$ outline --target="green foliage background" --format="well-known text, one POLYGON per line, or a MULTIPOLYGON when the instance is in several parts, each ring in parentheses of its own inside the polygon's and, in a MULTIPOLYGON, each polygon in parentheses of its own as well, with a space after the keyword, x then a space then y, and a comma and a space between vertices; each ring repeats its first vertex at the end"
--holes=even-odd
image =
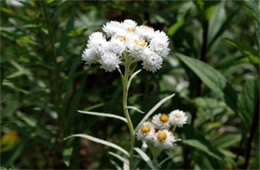
MULTIPOLYGON (((176 93, 175 97, 157 111, 169 113, 172 109, 180 109, 189 113, 190 121, 183 129, 178 129, 177 134, 182 140, 173 151, 165 151, 158 159, 165 162, 161 167, 167 169, 238 169, 242 168, 259 169, 259 63, 260 35, 259 26, 260 18, 259 1, 254 0, 234 1, 206 1, 201 0, 191 1, 126 1, 68 1, 64 0, 58 1, 49 0, 45 1, 22 1, 23 6, 14 6, 8 1, 1 1, 1 26, 0 30, 1 40, 1 137, 11 130, 15 130, 19 135, 18 141, 12 146, 8 147, 1 143, 1 168, 39 168, 43 169, 52 168, 72 169, 87 168, 94 169, 115 168, 111 161, 121 166, 121 162, 107 154, 112 149, 88 141, 79 139, 64 141, 63 138, 75 133, 85 133, 117 143, 125 148, 129 148, 129 139, 127 126, 116 120, 79 114, 77 110, 99 111, 122 115, 121 96, 122 87, 119 72, 106 73, 97 66, 86 66, 81 59, 81 54, 90 33, 101 30, 103 24, 108 21, 113 20, 121 21, 128 18, 136 21, 140 24, 146 24, 166 32, 171 40, 171 54, 165 58, 162 69, 154 74, 143 71, 135 79, 130 90, 129 104, 137 107, 146 112, 159 100, 169 94, 176 93)), ((136 126, 144 115, 137 113, 132 113, 133 122, 136 126)), ((138 165, 140 169, 148 168, 144 161, 140 161, 138 165)))

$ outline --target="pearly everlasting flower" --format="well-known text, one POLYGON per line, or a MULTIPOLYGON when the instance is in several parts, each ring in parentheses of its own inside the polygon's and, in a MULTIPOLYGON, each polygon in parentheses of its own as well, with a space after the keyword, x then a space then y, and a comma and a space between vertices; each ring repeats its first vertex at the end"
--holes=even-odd
POLYGON ((147 46, 147 42, 145 40, 141 39, 132 39, 128 41, 132 41, 128 43, 128 50, 129 54, 133 56, 133 58, 134 58, 138 61, 142 60, 144 56, 143 53, 144 55, 144 50, 145 50, 147 46))
POLYGON ((121 56, 124 51, 125 51, 126 47, 124 43, 122 43, 120 39, 113 37, 109 43, 108 48, 109 50, 119 56, 121 56))
POLYGON ((86 61, 86 63, 90 65, 90 64, 98 62, 97 61, 97 52, 96 54, 95 50, 91 49, 86 49, 83 51, 82 60, 86 61))
POLYGON ((101 57, 100 64, 101 62, 101 68, 105 69, 106 71, 110 72, 114 70, 118 67, 119 67, 120 62, 121 63, 120 59, 116 56, 117 55, 111 52, 105 52, 101 57))
POLYGON ((157 129, 168 129, 170 126, 169 116, 166 114, 160 114, 162 113, 158 114, 154 116, 153 115, 152 122, 155 126, 157 129))
POLYGON ((125 19, 127 20, 124 20, 122 24, 124 28, 128 29, 129 28, 135 28, 137 25, 138 24, 134 21, 130 19, 125 19))
POLYGON ((185 112, 179 110, 176 110, 172 111, 169 115, 170 119, 170 123, 175 126, 182 127, 185 123, 186 125, 187 121, 188 117, 186 116, 185 112))
POLYGON ((146 49, 143 54, 143 62, 142 64, 144 69, 148 71, 154 72, 161 68, 162 63, 163 61, 161 57, 155 53, 148 49, 146 49))
POLYGON ((151 27, 144 25, 142 25, 138 27, 137 26, 136 31, 137 33, 140 37, 149 41, 150 40, 153 38, 155 33, 154 34, 154 29, 151 27))
POLYGON ((154 145, 160 148, 165 149, 169 149, 173 147, 176 141, 178 141, 178 139, 176 139, 172 132, 171 132, 167 130, 159 130, 154 136, 154 145))
POLYGON ((82 55, 82 59, 86 61, 86 64, 90 64, 97 63, 101 64, 101 68, 105 69, 105 71, 113 71, 117 66, 118 68, 120 63, 125 64, 124 62, 126 57, 130 59, 126 61, 133 62, 141 61, 144 69, 148 71, 154 72, 160 69, 163 61, 163 57, 167 56, 169 52, 169 48, 168 47, 169 43, 167 35, 161 31, 156 31, 152 28, 144 25, 138 26, 136 22, 129 19, 127 19, 122 22, 112 21, 106 23, 102 28, 104 34, 100 32, 95 32, 90 35, 87 44, 87 48, 83 51, 82 55))
POLYGON ((105 38, 102 33, 98 32, 96 32, 92 34, 89 37, 89 38, 87 46, 89 48, 95 50, 96 53, 100 54, 100 55, 104 53, 106 49, 108 44, 105 38))
POLYGON ((163 57, 167 56, 169 54, 169 50, 168 45, 169 45, 168 38, 164 32, 156 32, 156 33, 152 40, 151 41, 149 46, 151 50, 155 52, 157 54, 163 57))
POLYGON ((119 22, 115 21, 111 21, 107 23, 102 27, 104 28, 102 28, 105 33, 110 37, 114 35, 119 31, 123 30, 122 26, 119 22))
POLYGON ((154 139, 155 132, 154 125, 150 122, 145 122, 138 131, 137 134, 137 138, 138 140, 151 141, 154 139))

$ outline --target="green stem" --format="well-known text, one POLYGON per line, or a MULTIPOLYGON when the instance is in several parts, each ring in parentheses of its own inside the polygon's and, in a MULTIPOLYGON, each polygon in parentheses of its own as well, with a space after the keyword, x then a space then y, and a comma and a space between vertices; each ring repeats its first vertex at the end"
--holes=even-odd
POLYGON ((127 87, 129 79, 129 74, 131 63, 131 61, 129 61, 129 57, 127 55, 125 58, 125 70, 123 80, 123 101, 122 99, 123 106, 123 110, 128 123, 128 127, 130 132, 130 141, 131 139, 130 148, 130 157, 129 159, 130 169, 133 169, 133 160, 135 141, 135 134, 133 126, 131 119, 131 118, 128 111, 127 104, 128 91, 127 87))
POLYGON ((62 139, 65 135, 64 116, 63 116, 61 107, 59 103, 60 103, 60 93, 61 95, 59 80, 59 67, 56 62, 56 53, 54 35, 52 25, 49 19, 50 19, 50 16, 48 14, 45 2, 42 2, 41 6, 42 5, 44 17, 46 24, 48 32, 48 38, 50 42, 50 48, 51 53, 49 56, 50 61, 48 62, 52 63, 52 64, 54 68, 54 73, 52 77, 51 75, 50 82, 51 89, 53 96, 52 95, 51 98, 52 102, 56 108, 58 114, 59 128, 60 126, 61 136, 62 139))

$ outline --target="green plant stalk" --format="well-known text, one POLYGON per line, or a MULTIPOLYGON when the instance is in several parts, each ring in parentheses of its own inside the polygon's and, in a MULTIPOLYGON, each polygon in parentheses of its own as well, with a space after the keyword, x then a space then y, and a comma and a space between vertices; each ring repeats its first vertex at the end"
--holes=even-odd
POLYGON ((50 79, 53 84, 51 88, 54 94, 53 99, 54 97, 53 101, 56 107, 58 115, 59 126, 60 128, 62 139, 64 136, 65 131, 64 120, 65 120, 61 110, 61 107, 59 103, 60 99, 59 94, 60 96, 60 86, 58 82, 59 76, 59 70, 58 66, 56 62, 56 53, 53 36, 54 38, 54 36, 49 19, 50 17, 48 16, 47 9, 44 1, 42 4, 43 12, 47 28, 48 32, 48 36, 51 46, 51 50, 52 54, 51 59, 52 57, 52 61, 51 61, 54 67, 54 72, 55 74, 50 79))
POLYGON ((155 167, 155 168, 160 169, 160 166, 158 161, 158 157, 161 151, 162 150, 158 147, 156 147, 150 144, 148 144, 150 150, 152 154, 153 159, 152 162, 155 167))
POLYGON ((128 90, 127 86, 128 84, 129 79, 129 75, 131 63, 130 58, 127 56, 125 56, 125 69, 123 78, 122 83, 123 81, 123 98, 122 102, 123 106, 123 111, 127 120, 128 127, 130 132, 130 141, 131 141, 130 145, 130 149, 129 153, 130 153, 129 161, 130 169, 133 169, 133 159, 134 153, 135 139, 135 135, 134 128, 132 123, 131 118, 129 114, 127 106, 128 90))

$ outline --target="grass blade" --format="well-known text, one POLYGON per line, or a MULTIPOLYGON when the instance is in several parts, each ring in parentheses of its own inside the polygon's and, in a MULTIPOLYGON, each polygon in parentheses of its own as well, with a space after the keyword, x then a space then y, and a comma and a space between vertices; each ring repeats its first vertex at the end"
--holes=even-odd
POLYGON ((134 149, 143 159, 152 170, 156 170, 156 169, 152 163, 151 159, 149 158, 145 152, 144 152, 139 148, 134 148, 134 149))
POLYGON ((138 70, 132 74, 132 75, 129 80, 127 87, 128 91, 132 80, 137 74, 141 72, 141 69, 138 70))
POLYGON ((66 140, 70 138, 77 137, 79 137, 84 138, 100 144, 107 145, 105 146, 111 147, 117 150, 122 152, 123 153, 127 156, 129 157, 129 153, 126 150, 119 146, 115 144, 108 141, 103 140, 89 135, 83 134, 76 134, 69 136, 63 139, 66 140))
POLYGON ((126 108, 134 110, 142 114, 143 114, 145 113, 136 107, 132 106, 129 106, 126 108))
POLYGON ((127 120, 123 117, 116 115, 108 113, 93 112, 88 111, 84 111, 78 110, 79 114, 80 113, 91 115, 104 117, 108 117, 118 119, 124 121, 126 124, 127 122, 127 120))
POLYGON ((124 163, 128 165, 129 165, 129 161, 120 155, 113 152, 107 152, 112 156, 113 156, 124 163))

